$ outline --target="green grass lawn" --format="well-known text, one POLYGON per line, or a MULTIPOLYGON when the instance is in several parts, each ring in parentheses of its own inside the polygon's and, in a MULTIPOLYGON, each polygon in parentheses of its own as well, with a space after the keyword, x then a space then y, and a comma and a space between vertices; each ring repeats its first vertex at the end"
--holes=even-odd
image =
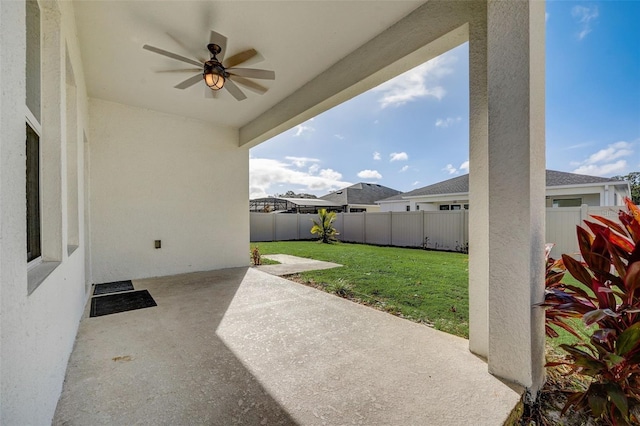
MULTIPOLYGON (((332 244, 321 244, 309 241, 251 243, 251 247, 258 246, 261 254, 285 254, 342 264, 342 268, 307 272, 298 275, 301 280, 334 293, 346 292, 356 299, 415 321, 428 323, 440 330, 468 339, 468 256, 464 254, 413 249, 342 243, 332 244)), ((577 343, 578 339, 564 330, 558 328, 559 338, 547 338, 552 351, 560 355, 566 354, 558 345, 577 343)), ((593 330, 589 330, 580 319, 569 321, 586 340, 593 330)), ((583 286, 567 273, 563 280, 568 284, 583 286)))
POLYGON ((343 264, 341 268, 300 273, 300 279, 331 291, 347 290, 351 297, 412 320, 432 324, 434 328, 463 337, 468 338, 468 256, 464 254, 391 247, 384 247, 356 244, 341 243, 329 245, 306 241, 252 243, 252 248, 257 245, 261 254, 286 254, 343 264))

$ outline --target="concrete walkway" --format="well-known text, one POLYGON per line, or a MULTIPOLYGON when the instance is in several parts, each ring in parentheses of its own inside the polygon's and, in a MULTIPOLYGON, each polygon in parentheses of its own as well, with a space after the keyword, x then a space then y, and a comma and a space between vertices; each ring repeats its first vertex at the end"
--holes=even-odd
POLYGON ((281 276, 294 274, 307 271, 329 269, 339 267, 343 266, 342 265, 330 262, 321 261, 284 254, 276 254, 272 255, 264 255, 261 257, 279 262, 281 264, 269 265, 261 265, 256 268, 262 271, 274 275, 281 276))
POLYGON ((251 268, 232 269, 134 281, 135 289, 148 289, 159 306, 150 308, 82 320, 53 424, 58 425, 188 425, 192 424, 235 425, 501 425, 519 398, 519 393, 487 373, 486 363, 469 353, 467 341, 251 268))

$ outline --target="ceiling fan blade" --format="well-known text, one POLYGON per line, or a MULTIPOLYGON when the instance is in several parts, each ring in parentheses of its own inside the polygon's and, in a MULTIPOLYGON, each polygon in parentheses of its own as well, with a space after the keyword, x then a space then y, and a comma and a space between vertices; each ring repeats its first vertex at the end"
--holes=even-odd
POLYGON ((232 56, 228 58, 223 62, 223 67, 228 68, 233 67, 242 63, 252 58, 257 55, 257 51, 254 49, 249 49, 232 56))
POLYGON ((259 84, 240 76, 229 76, 233 81, 243 86, 252 91, 261 95, 265 93, 269 89, 259 84))
POLYGON ((201 68, 195 69, 197 68, 193 68, 191 69, 185 69, 165 70, 158 70, 154 72, 159 73, 172 73, 189 72, 193 73, 198 72, 202 72, 202 70, 201 68))
POLYGON ((184 62, 197 66, 203 66, 203 64, 195 60, 187 58, 183 56, 172 53, 165 50, 144 44, 143 49, 165 56, 174 59, 184 62))
POLYGON ((216 99, 218 96, 218 91, 211 90, 208 86, 207 88, 206 86, 204 94, 205 98, 210 99, 216 99))
POLYGON ((275 73, 274 71, 258 69, 244 68, 229 68, 226 70, 229 74, 249 78, 261 79, 274 80, 275 78, 275 73))
POLYGON ((236 84, 232 81, 228 79, 227 79, 224 85, 224 87, 228 90, 231 95, 239 101, 241 101, 247 98, 247 97, 236 84))
POLYGON ((181 41, 170 33, 166 31, 166 35, 169 37, 185 51, 187 52, 194 57, 199 61, 203 63, 206 62, 207 59, 198 55, 191 51, 190 47, 187 46, 181 41))
POLYGON ((220 54, 217 55, 217 58, 221 63, 223 60, 226 52, 227 38, 223 35, 211 30, 210 35, 209 43, 212 43, 220 46, 221 50, 220 54))
POLYGON ((193 76, 174 86, 174 88, 181 89, 185 89, 194 85, 203 80, 203 76, 200 74, 196 74, 198 75, 193 76))

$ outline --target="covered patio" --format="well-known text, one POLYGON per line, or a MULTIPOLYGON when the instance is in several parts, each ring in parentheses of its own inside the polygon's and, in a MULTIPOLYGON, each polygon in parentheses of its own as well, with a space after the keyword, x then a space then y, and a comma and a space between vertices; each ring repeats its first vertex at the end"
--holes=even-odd
POLYGON ((165 419, 194 420, 200 413, 212 422, 258 415, 250 404, 262 404, 264 416, 289 422, 362 421, 377 414, 379 421, 453 416, 448 406, 457 397, 469 402, 461 414, 491 424, 501 420, 517 397, 499 379, 522 386, 527 400, 534 400, 544 380, 544 313, 534 306, 544 297, 544 136, 545 1, 254 1, 88 1, 30 0, 0 2, 0 191, 0 319, 0 424, 50 424, 60 403, 55 422, 88 423, 133 423, 125 414, 143 422, 161 413, 165 419), (469 246, 470 340, 464 341, 302 288, 245 267, 249 264, 249 149, 464 42, 469 42, 470 229, 469 246), (257 67, 276 72, 262 97, 250 91, 241 103, 225 90, 213 99, 202 81, 184 90, 175 87, 187 76, 173 73, 185 64, 142 48, 149 43, 200 64, 211 29, 227 36, 230 56, 255 48, 257 67), (98 319, 83 319, 92 284, 131 279, 148 287, 160 306, 98 319), (471 405, 487 411, 470 414, 471 405), (67 385, 60 399, 68 363, 67 385))
POLYGON ((470 353, 465 340, 251 268, 236 268, 133 281, 136 290, 147 289, 157 302, 156 307, 91 318, 87 310, 81 322, 76 345, 71 356, 62 393, 53 423, 57 425, 163 424, 264 425, 389 425, 393 424, 416 425, 501 425, 520 399, 521 388, 511 386, 489 374, 484 361, 470 353))

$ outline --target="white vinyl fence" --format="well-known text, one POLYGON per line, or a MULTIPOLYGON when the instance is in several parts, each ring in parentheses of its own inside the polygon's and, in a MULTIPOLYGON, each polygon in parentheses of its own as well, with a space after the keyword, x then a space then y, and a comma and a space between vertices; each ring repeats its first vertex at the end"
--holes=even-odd
MULTIPOLYGON (((430 211, 367 213, 338 213, 334 226, 340 234, 337 238, 342 241, 376 245, 406 247, 419 247, 440 250, 461 251, 468 242, 469 212, 465 210, 456 211, 430 211)), ((562 254, 574 254, 578 252, 576 227, 591 215, 600 215, 617 222, 619 207, 590 207, 584 204, 580 207, 554 208, 546 208, 546 242, 555 244, 551 257, 557 258, 562 254)), ((250 237, 252 242, 299 240, 316 239, 310 232, 313 219, 318 219, 316 214, 282 214, 250 213, 250 237)))
MULTIPOLYGON (((334 225, 339 233, 338 239, 342 241, 377 245, 407 247, 421 247, 445 250, 458 250, 468 242, 468 210, 457 211, 361 213, 338 213, 334 225)), ((304 240, 318 238, 310 233, 313 219, 318 219, 316 214, 278 214, 250 213, 250 236, 252 242, 269 241, 304 240)))

